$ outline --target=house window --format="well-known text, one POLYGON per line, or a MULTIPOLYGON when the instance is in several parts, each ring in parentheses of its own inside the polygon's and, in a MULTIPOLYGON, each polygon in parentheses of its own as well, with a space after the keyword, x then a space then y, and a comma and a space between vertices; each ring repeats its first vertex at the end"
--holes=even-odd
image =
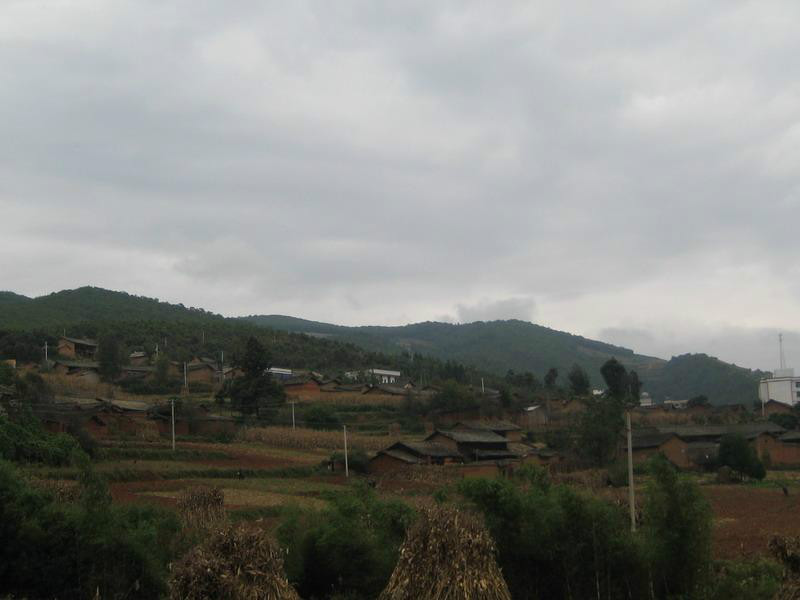
POLYGON ((800 381, 796 381, 795 384, 795 386, 796 388, 800 388, 800 381))

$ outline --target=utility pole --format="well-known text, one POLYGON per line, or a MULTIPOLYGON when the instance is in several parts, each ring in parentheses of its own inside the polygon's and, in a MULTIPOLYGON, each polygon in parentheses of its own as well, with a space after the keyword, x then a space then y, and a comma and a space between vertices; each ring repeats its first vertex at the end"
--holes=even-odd
MULTIPOLYGON (((296 401, 291 401, 290 403, 292 406, 292 429, 295 430, 295 407, 296 401)), ((345 434, 345 441, 346 439, 346 432, 345 434)), ((345 442, 345 446, 346 448, 346 444, 345 442)))
POLYGON ((346 477, 349 477, 348 453, 347 450, 347 434, 346 425, 343 426, 344 434, 344 451, 345 469, 346 477))
POLYGON ((184 387, 188 390, 187 370, 187 365, 185 361, 183 365, 184 367, 184 387))
POLYGON ((171 425, 172 445, 172 449, 174 453, 176 449, 175 434, 175 398, 171 398, 171 425))
POLYGON ((481 377, 481 383, 482 395, 485 395, 484 379, 485 378, 481 377))
POLYGON ((627 446, 628 452, 628 477, 629 501, 631 528, 632 533, 636 531, 635 508, 635 493, 633 475, 632 437, 632 433, 630 411, 630 406, 626 411, 627 446))
POLYGON ((158 343, 156 343, 155 348, 155 355, 157 361, 159 354, 159 347, 158 343))
POLYGON ((44 348, 45 354, 45 361, 47 364, 48 358, 48 343, 46 339, 44 348))

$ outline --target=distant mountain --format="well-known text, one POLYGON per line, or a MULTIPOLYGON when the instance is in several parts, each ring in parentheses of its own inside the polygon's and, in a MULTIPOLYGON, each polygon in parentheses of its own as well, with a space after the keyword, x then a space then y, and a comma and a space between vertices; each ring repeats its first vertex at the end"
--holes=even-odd
POLYGON ((248 336, 258 337, 271 354, 276 366, 307 368, 336 373, 346 369, 374 367, 398 368, 407 373, 417 372, 428 374, 439 372, 443 366, 431 358, 408 365, 397 353, 386 355, 367 350, 339 339, 321 339, 317 336, 298 335, 281 330, 265 328, 240 319, 227 318, 204 310, 95 287, 84 287, 31 298, 8 292, 0 292, 0 358, 17 358, 24 361, 39 361, 45 340, 53 346, 62 333, 78 337, 99 337, 106 333, 118 335, 127 349, 152 352, 158 343, 160 351, 179 361, 198 356, 219 357, 224 353, 227 362, 248 336))
POLYGON ((579 364, 588 372, 595 387, 602 387, 601 365, 611 357, 615 357, 629 368, 637 371, 645 385, 644 389, 659 401, 668 398, 680 399, 702 394, 707 396, 716 404, 751 403, 756 399, 758 381, 763 373, 735 366, 704 354, 684 355, 668 360, 636 354, 632 350, 522 321, 514 320, 455 324, 428 322, 392 327, 371 326, 347 327, 278 315, 247 316, 242 319, 262 326, 350 342, 368 349, 387 353, 407 351, 430 355, 446 360, 455 360, 501 376, 511 369, 517 372, 531 371, 540 379, 551 366, 557 368, 563 379, 573 364, 579 364))
POLYGON ((3 306, 7 304, 19 303, 31 300, 31 299, 25 296, 8 291, 0 291, 0 306, 3 306))
POLYGON ((70 290, 65 290, 34 298, 30 298, 9 292, 0 292, 0 329, 23 329, 57 327, 67 327, 74 324, 90 321, 124 320, 128 321, 143 320, 193 320, 222 319, 224 318, 204 310, 166 303, 155 299, 89 286, 70 290))

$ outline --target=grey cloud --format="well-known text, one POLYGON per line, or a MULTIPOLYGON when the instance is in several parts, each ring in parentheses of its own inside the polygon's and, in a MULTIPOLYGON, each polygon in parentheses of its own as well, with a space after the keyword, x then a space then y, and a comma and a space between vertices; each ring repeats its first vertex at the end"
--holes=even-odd
POLYGON ((663 331, 656 333, 635 328, 616 327, 603 329, 599 334, 601 340, 635 349, 636 352, 661 357, 666 359, 681 354, 700 351, 729 362, 750 368, 759 368, 766 371, 771 371, 779 367, 778 333, 783 335, 784 354, 787 366, 795 368, 800 374, 800 332, 790 330, 785 331, 769 328, 746 328, 730 326, 721 328, 701 328, 691 331, 663 331))
POLYGON ((406 316, 416 321, 444 314, 533 318, 535 304, 545 324, 582 333, 625 325, 627 315, 656 323, 658 337, 697 302, 709 307, 708 333, 744 322, 755 329, 789 327, 800 298, 796 275, 800 246, 795 243, 800 155, 800 93, 792 67, 799 50, 797 3, 678 2, 656 9, 632 0, 580 6, 553 2, 508 2, 503 9, 472 2, 329 3, 236 2, 109 3, 85 0, 68 4, 11 2, 0 5, 0 211, 9 216, 0 252, 33 247, 13 264, 0 263, 0 284, 24 293, 42 293, 88 281, 230 313, 284 312, 348 323, 389 323, 406 316), (724 311, 711 289, 657 313, 633 291, 649 285, 681 291, 703 279, 763 287, 763 304, 726 298, 724 311), (596 304, 619 297, 619 318, 594 317, 596 304), (548 320, 566 302, 576 313, 548 320), (737 280, 743 269, 758 278, 755 283, 737 280))
POLYGON ((488 321, 502 319, 517 319, 529 321, 534 319, 536 307, 535 301, 531 298, 520 297, 522 298, 509 298, 493 301, 485 299, 471 305, 458 304, 456 308, 456 321, 464 323, 479 321, 488 321))

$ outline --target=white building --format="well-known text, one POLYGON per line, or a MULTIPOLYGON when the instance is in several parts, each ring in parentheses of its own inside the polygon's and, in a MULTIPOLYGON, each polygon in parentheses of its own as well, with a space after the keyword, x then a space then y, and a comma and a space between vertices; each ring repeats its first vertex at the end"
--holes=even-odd
POLYGON ((402 372, 390 370, 376 369, 371 369, 366 372, 368 377, 371 376, 378 380, 382 384, 392 384, 398 382, 402 372))
POLYGON ((654 403, 652 398, 648 392, 642 392, 640 395, 640 407, 653 407, 654 403))
POLYGON ((398 382, 401 376, 401 372, 397 371, 380 369, 368 369, 364 371, 349 371, 344 373, 344 376, 353 380, 365 380, 375 382, 379 384, 393 384, 398 382))
POLYGON ((796 377, 792 368, 784 368, 780 369, 776 369, 772 377, 762 379, 759 384, 759 399, 763 404, 770 400, 774 400, 792 406, 800 402, 800 377, 796 377))

